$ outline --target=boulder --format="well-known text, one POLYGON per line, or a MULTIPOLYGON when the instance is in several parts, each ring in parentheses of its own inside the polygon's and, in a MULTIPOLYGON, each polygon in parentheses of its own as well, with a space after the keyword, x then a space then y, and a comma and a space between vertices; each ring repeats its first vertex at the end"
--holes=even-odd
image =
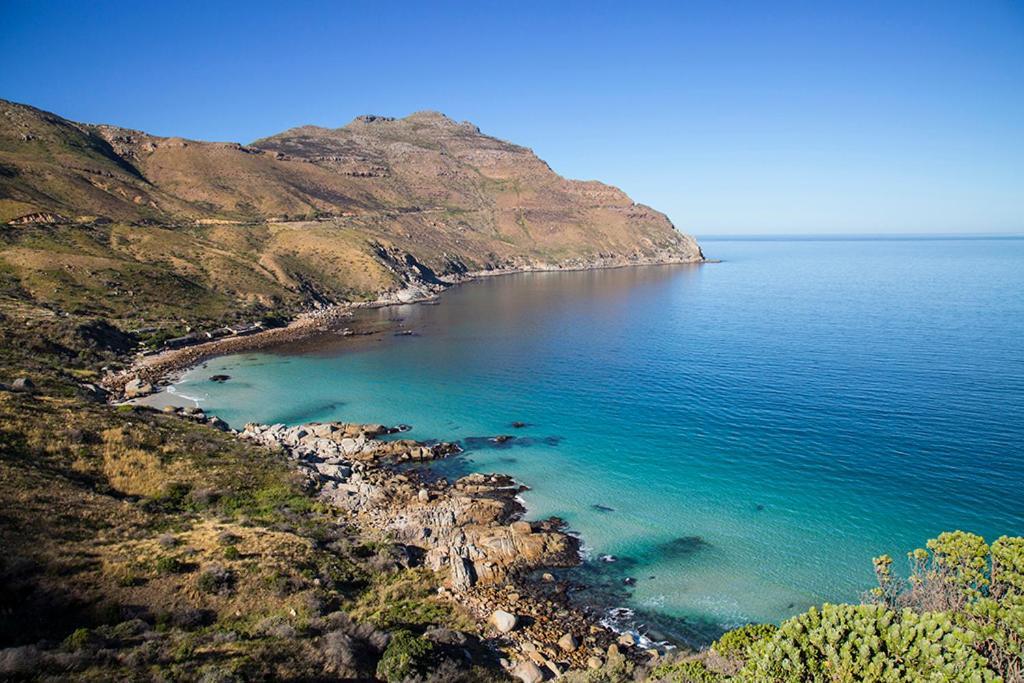
POLYGON ((341 465, 326 463, 315 463, 315 467, 320 475, 331 478, 341 480, 347 478, 351 471, 350 468, 341 465))
POLYGON ((518 663, 512 671, 512 675, 524 683, 540 683, 544 680, 544 675, 541 669, 533 662, 529 660, 523 660, 518 663))
POLYGON ((518 625, 518 618, 514 615, 506 611, 498 609, 494 611, 489 618, 489 623, 493 625, 499 632, 503 634, 511 632, 518 625))
POLYGON ((85 383, 80 386, 80 394, 88 401, 99 403, 103 403, 107 401, 108 393, 104 388, 92 383, 85 383))
POLYGON ((380 424, 367 424, 362 426, 362 430, 361 431, 370 437, 374 437, 387 434, 391 431, 384 425, 380 424))
MULTIPOLYGON (((469 588, 474 584, 475 572, 472 564, 467 558, 463 557, 453 548, 449 554, 450 576, 451 587, 456 590, 464 590, 469 588)), ((496 622, 495 625, 503 634, 515 627, 515 616, 509 615, 513 621, 511 626, 507 630, 503 630, 496 622)))
POLYGON ((214 428, 222 431, 226 431, 229 429, 229 425, 224 421, 218 417, 212 416, 207 419, 207 424, 214 428))
POLYGON ((124 394, 127 399, 135 398, 147 395, 154 391, 153 385, 141 379, 135 379, 128 382, 124 388, 124 394))
POLYGON ((523 521, 516 521, 511 524, 511 530, 516 535, 528 535, 532 533, 532 527, 529 522, 523 521))
POLYGON ((333 423, 328 423, 326 424, 318 424, 308 425, 310 433, 314 436, 320 438, 329 438, 337 428, 333 423))
POLYGON ((18 377, 12 384, 12 390, 22 392, 31 392, 35 390, 35 384, 29 377, 18 377))
POLYGON ((571 633, 566 633, 559 639, 558 644, 561 649, 566 652, 573 652, 579 647, 579 643, 576 637, 571 633))
POLYGON ((617 642, 621 645, 628 647, 632 647, 636 645, 636 639, 632 633, 627 632, 620 635, 617 642))

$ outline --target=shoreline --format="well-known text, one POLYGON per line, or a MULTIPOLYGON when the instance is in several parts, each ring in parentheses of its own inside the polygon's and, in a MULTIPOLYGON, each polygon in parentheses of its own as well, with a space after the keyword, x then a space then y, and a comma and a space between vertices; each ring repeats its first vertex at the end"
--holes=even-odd
MULTIPOLYGON (((411 457, 425 466, 424 472, 394 469, 393 464, 360 466, 339 459, 326 461, 328 465, 348 467, 356 482, 354 491, 347 480, 340 484, 345 494, 339 498, 339 481, 321 479, 317 468, 309 479, 316 495, 324 499, 324 483, 328 483, 328 501, 342 512, 347 509, 338 503, 352 496, 361 496, 363 511, 349 507, 346 513, 364 533, 394 537, 396 530, 387 520, 414 520, 425 503, 436 500, 465 499, 465 481, 476 495, 483 490, 483 499, 500 501, 500 514, 490 511, 480 545, 434 555, 427 565, 448 581, 442 588, 448 598, 469 608, 484 633, 492 631, 491 618, 499 611, 523 616, 531 631, 500 633, 501 641, 513 645, 521 662, 530 661, 558 676, 565 672, 556 662, 572 661, 571 668, 587 668, 621 653, 640 662, 667 650, 691 647, 686 641, 653 640, 644 635, 643 624, 635 620, 617 624, 613 615, 630 609, 571 599, 572 594, 594 587, 573 578, 558 578, 552 573, 581 567, 586 562, 584 538, 558 519, 525 522, 529 510, 521 495, 529 487, 504 474, 472 475, 450 482, 430 468, 434 456, 411 457), (541 537, 544 549, 525 567, 514 566, 499 582, 493 579, 494 559, 470 557, 495 541, 494 534, 502 538, 497 545, 523 543, 522 537, 541 537), (401 497, 401 503, 369 504, 363 476, 372 476, 373 485, 390 500, 401 497), (560 645, 567 635, 588 653, 578 658, 560 645), (467 583, 467 577, 484 575, 487 580, 467 583), (539 633, 532 624, 544 626, 539 633), (553 553, 548 545, 560 546, 553 553)), ((340 324, 352 318, 356 310, 436 301, 439 291, 425 292, 419 289, 368 302, 341 304, 301 314, 287 325, 245 336, 217 340, 139 358, 128 368, 103 383, 121 394, 132 379, 151 384, 150 390, 135 398, 158 392, 174 377, 214 357, 289 344, 342 329, 350 336, 373 334, 345 329, 340 324)), ((506 269, 462 276, 453 286, 480 278, 523 273, 591 270, 650 265, 699 265, 707 261, 656 262, 652 263, 615 263, 576 268, 506 269)), ((398 539, 417 549, 427 542, 438 520, 433 513, 418 526, 428 533, 403 529, 398 539)), ((251 435, 251 424, 233 431, 240 438, 283 450, 292 458, 298 439, 261 441, 251 435)), ((230 430, 225 422, 193 408, 173 410, 184 417, 203 420, 216 428, 230 430)), ((320 427, 312 424, 289 428, 277 424, 269 427, 279 433, 320 427)), ((465 518, 480 522, 480 511, 460 511, 465 518)), ((363 433, 364 442, 370 443, 377 434, 363 433)), ((452 520, 459 518, 457 511, 445 510, 452 520)), ((442 458, 462 451, 446 450, 442 458)), ((313 460, 323 460, 322 454, 313 453, 313 460)), ((327 446, 329 457, 338 453, 327 446)), ((413 449, 427 447, 414 442, 413 449)), ((348 428, 344 423, 326 423, 348 428)))
MULTIPOLYGON (((263 349, 303 340, 336 330, 340 322, 353 317, 354 311, 435 302, 439 299, 439 295, 451 287, 471 282, 478 279, 528 273, 575 272, 633 267, 690 265, 695 266, 718 262, 702 258, 698 260, 670 259, 648 259, 624 262, 618 259, 587 264, 554 266, 537 265, 470 272, 439 278, 443 285, 410 286, 371 301, 341 303, 300 313, 285 326, 263 330, 249 335, 223 338, 175 349, 164 349, 148 355, 136 355, 126 369, 106 375, 101 381, 103 387, 116 394, 124 394, 126 386, 135 379, 151 387, 127 398, 137 398, 157 391, 156 386, 165 384, 170 377, 188 370, 215 357, 263 349)), ((361 334, 354 332, 346 337, 361 334)))

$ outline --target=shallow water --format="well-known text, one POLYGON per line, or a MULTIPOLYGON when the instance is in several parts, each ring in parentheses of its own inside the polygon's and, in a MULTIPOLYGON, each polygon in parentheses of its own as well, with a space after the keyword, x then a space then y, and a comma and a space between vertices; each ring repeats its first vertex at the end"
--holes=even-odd
POLYGON ((684 619, 698 638, 746 621, 779 620, 824 600, 855 600, 871 583, 871 556, 883 553, 901 556, 942 530, 963 528, 994 537, 1024 531, 1024 239, 931 239, 927 240, 805 240, 703 241, 705 253, 723 263, 505 276, 453 288, 437 306, 404 306, 365 313, 372 318, 399 318, 419 335, 324 343, 289 354, 247 354, 217 359, 187 374, 175 389, 237 426, 249 421, 297 423, 331 419, 413 424, 413 438, 461 439, 471 446, 468 455, 448 468, 509 472, 533 488, 525 496, 532 516, 559 515, 582 535, 593 556, 612 554, 621 559, 584 569, 620 591, 614 598, 639 609, 684 619), (499 448, 481 437, 505 433, 518 437, 499 448), (232 376, 222 385, 207 380, 217 372, 232 376), (626 575, 637 578, 635 587, 620 585, 626 575))

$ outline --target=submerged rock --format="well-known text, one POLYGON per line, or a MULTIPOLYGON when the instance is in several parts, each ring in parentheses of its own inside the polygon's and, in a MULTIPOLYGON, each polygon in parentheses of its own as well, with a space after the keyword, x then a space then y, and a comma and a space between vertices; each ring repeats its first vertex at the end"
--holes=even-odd
POLYGON ((656 548, 657 552, 664 557, 673 558, 685 557, 707 548, 711 545, 700 536, 690 536, 680 537, 664 543, 659 544, 656 548))

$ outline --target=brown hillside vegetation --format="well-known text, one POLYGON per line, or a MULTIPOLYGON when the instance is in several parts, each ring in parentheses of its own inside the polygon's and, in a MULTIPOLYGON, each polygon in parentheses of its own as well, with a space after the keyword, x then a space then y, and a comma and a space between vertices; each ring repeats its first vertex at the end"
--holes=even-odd
POLYGON ((186 310, 217 318, 236 305, 295 310, 316 303, 371 299, 398 290, 436 284, 438 277, 457 277, 468 271, 696 261, 702 258, 695 240, 676 231, 663 213, 633 202, 621 190, 599 183, 563 179, 526 148, 483 135, 476 127, 429 111, 398 119, 364 116, 337 130, 304 126, 247 145, 166 138, 112 126, 75 123, 28 106, 0 100, 0 222, 6 223, 0 248, 0 285, 6 297, 50 302, 63 310, 90 309, 109 316, 125 309, 161 308, 158 316, 185 317, 186 310))

